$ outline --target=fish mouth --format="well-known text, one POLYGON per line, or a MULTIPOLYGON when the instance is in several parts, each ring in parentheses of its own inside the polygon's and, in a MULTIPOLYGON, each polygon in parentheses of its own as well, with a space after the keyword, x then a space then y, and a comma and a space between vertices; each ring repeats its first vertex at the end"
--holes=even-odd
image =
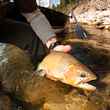
POLYGON ((91 81, 96 80, 96 76, 94 79, 90 80, 89 79, 84 81, 82 81, 77 84, 77 87, 90 91, 95 91, 96 89, 96 87, 94 85, 90 84, 91 81))
POLYGON ((88 90, 89 91, 95 91, 96 89, 96 87, 88 83, 79 83, 77 86, 77 87, 88 90))

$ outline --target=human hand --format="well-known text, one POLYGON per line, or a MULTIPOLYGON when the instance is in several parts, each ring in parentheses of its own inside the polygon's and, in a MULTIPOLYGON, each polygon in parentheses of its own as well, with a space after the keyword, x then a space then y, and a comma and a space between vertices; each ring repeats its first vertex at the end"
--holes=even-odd
POLYGON ((53 38, 49 39, 46 44, 47 48, 51 49, 55 51, 69 52, 71 50, 71 46, 69 45, 63 45, 57 44, 57 40, 54 36, 53 38), (55 44, 57 45, 54 45, 55 44), (52 45, 53 45, 53 46, 52 47, 52 45))

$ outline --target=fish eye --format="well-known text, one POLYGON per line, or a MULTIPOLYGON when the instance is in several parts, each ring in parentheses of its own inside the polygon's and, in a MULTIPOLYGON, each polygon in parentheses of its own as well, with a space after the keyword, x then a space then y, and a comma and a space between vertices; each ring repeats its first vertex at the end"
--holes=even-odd
POLYGON ((81 72, 80 77, 85 78, 86 76, 83 72, 82 74, 81 72))

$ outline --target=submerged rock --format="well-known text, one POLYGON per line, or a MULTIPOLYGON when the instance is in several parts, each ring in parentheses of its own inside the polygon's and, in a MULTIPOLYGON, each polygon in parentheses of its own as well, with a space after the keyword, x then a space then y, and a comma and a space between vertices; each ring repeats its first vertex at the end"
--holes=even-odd
MULTIPOLYGON (((47 97, 49 93, 53 93, 53 91, 55 92, 62 89, 63 91, 63 88, 60 89, 60 87, 57 88, 55 82, 47 79, 43 77, 41 77, 36 74, 34 74, 33 67, 33 66, 27 54, 23 51, 21 49, 9 44, 1 44, 0 47, 1 50, 0 57, 1 62, 0 67, 0 75, 1 89, 8 92, 13 94, 17 99, 24 101, 28 103, 33 103, 31 104, 38 103, 47 97)), ((59 93, 57 95, 61 93, 59 91, 59 93)), ((61 86, 58 84, 57 84, 57 85, 61 86)))
POLYGON ((67 109, 65 110, 75 110, 73 109, 81 110, 106 110, 106 103, 104 102, 102 97, 98 95, 94 94, 90 95, 89 97, 82 95, 78 93, 75 94, 73 91, 69 93, 66 97, 66 107, 67 109))
MULTIPOLYGON (((33 67, 28 57, 25 52, 18 48, 12 45, 6 44, 4 44, 0 45, 2 49, 1 53, 0 54, 0 59, 2 63, 0 65, 0 79, 2 87, 3 90, 7 91, 12 94, 15 98, 28 104, 23 107, 27 109, 26 110, 38 109, 43 110, 74 110, 72 109, 81 110, 109 110, 108 108, 110 107, 109 100, 110 90, 109 86, 101 86, 100 87, 101 81, 105 77, 106 71, 109 71, 110 64, 109 61, 110 61, 109 54, 105 55, 107 53, 101 50, 103 49, 92 46, 94 44, 89 44, 86 42, 80 45, 78 44, 80 43, 75 43, 72 53, 77 59, 89 67, 99 78, 100 79, 95 82, 93 82, 96 86, 97 87, 97 91, 92 93, 88 93, 88 91, 85 95, 84 91, 74 88, 70 86, 57 81, 57 82, 48 79, 44 77, 41 77, 36 74, 34 74, 33 67), (100 72, 100 69, 104 71, 100 72), (31 105, 30 108, 27 105, 31 105), (3 60, 6 58, 8 60, 3 60)), ((108 53, 109 53, 109 51, 105 49, 108 53)), ((107 84, 108 85, 108 81, 107 84)))
POLYGON ((12 110, 12 102, 9 96, 8 95, 4 95, 6 94, 0 92, 0 110, 12 110))

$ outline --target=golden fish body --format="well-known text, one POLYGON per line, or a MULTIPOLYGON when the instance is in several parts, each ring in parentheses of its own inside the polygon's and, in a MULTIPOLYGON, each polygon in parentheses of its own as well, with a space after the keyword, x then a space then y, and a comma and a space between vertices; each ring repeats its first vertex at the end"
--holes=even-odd
POLYGON ((86 66, 82 64, 75 58, 71 55, 63 52, 52 52, 46 56, 43 60, 38 67, 38 71, 40 70, 44 70, 45 72, 46 77, 47 77, 53 80, 59 80, 64 83, 71 85, 75 87, 81 88, 89 90, 93 90, 97 89, 93 86, 87 83, 88 82, 92 80, 95 80, 96 78, 96 77, 86 66))

